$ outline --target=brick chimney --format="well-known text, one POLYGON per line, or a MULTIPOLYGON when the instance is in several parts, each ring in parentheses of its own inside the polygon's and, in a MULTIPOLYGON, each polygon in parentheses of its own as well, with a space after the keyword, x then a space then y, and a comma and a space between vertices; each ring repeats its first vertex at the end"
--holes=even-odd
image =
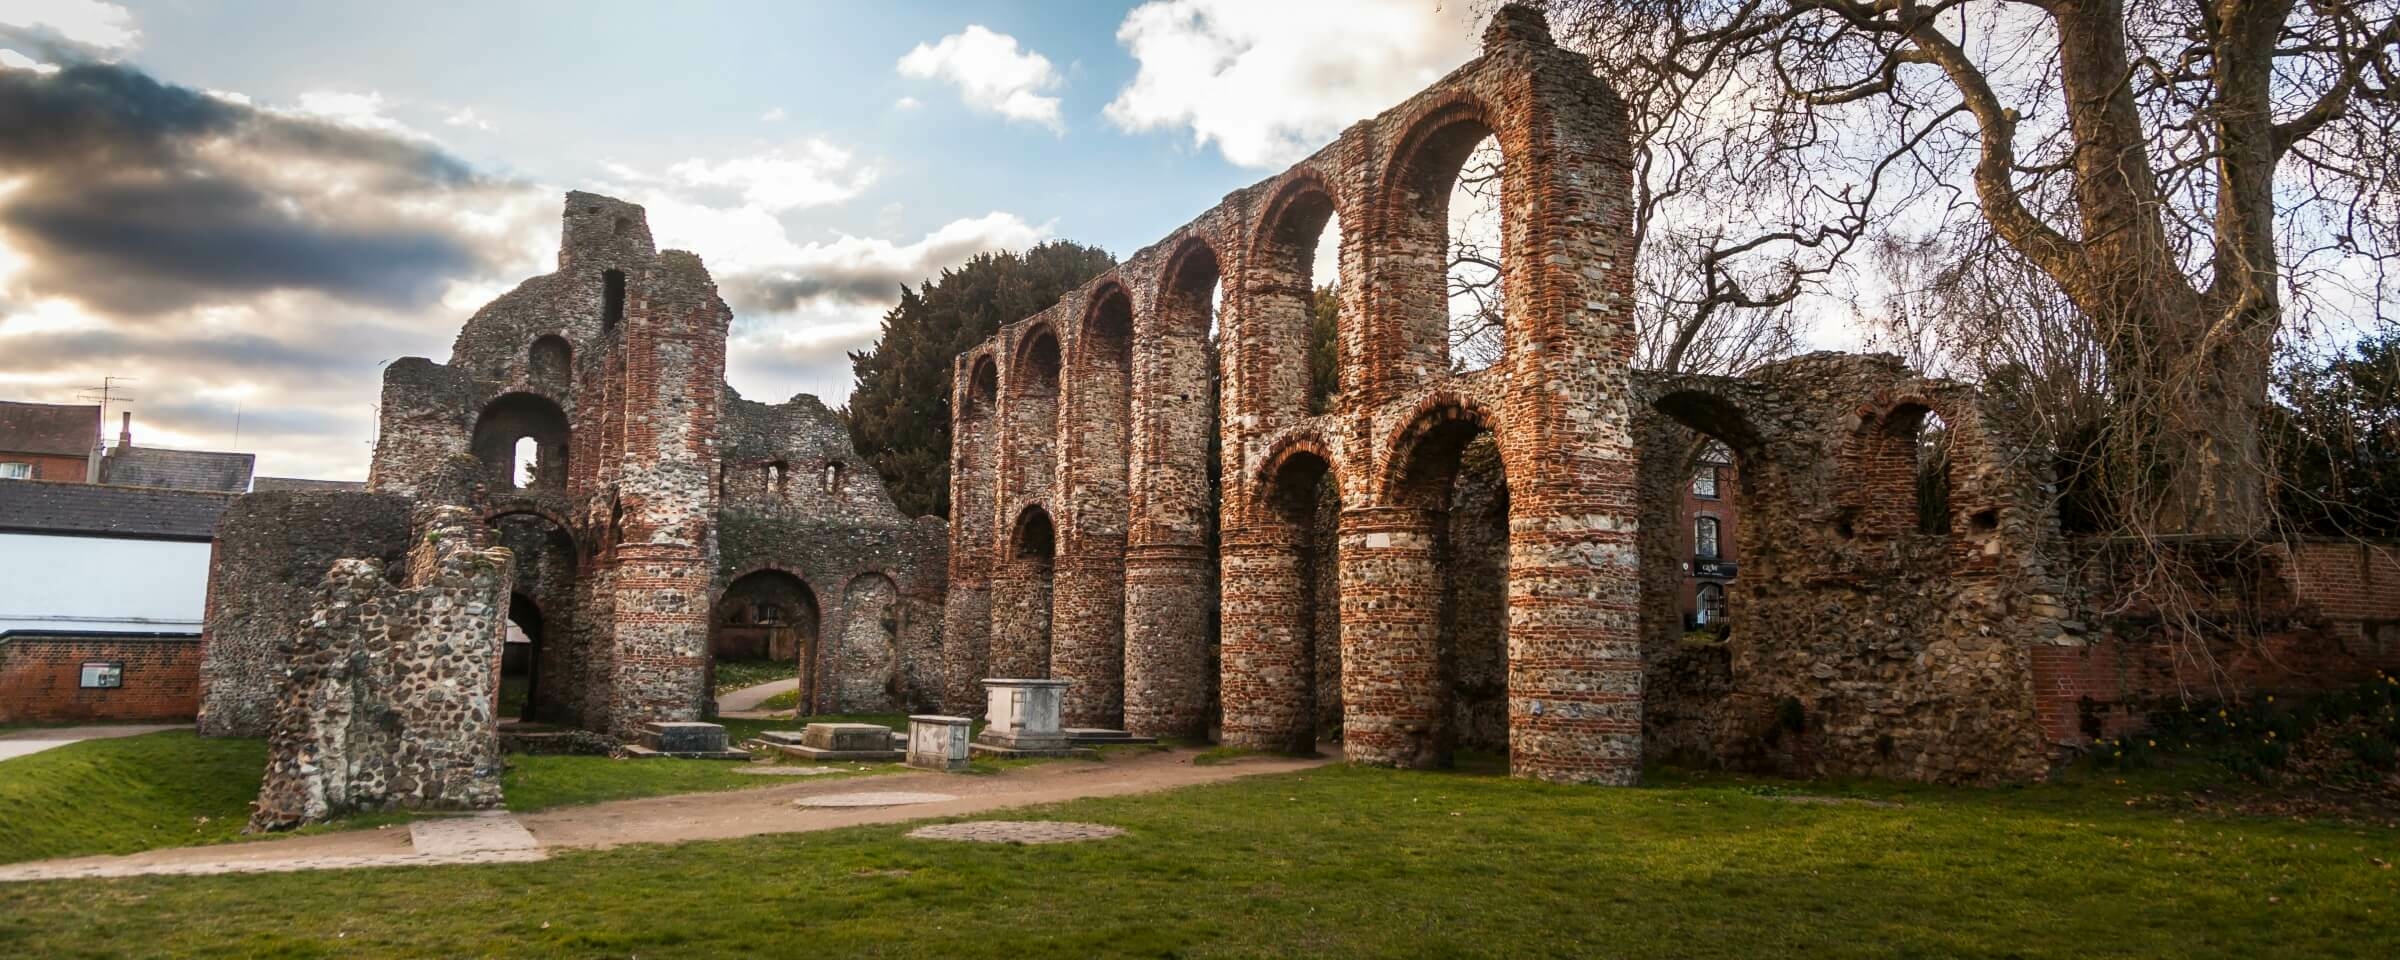
POLYGON ((121 429, 118 442, 120 447, 131 446, 130 426, 131 412, 122 412, 121 429))

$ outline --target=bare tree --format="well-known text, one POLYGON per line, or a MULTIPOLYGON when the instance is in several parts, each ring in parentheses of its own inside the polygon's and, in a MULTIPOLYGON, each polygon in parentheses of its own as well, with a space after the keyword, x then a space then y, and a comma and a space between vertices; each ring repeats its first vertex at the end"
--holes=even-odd
MULTIPOLYGON (((1635 118, 1646 259, 1670 251, 1660 298, 1670 316, 1782 310, 1845 269, 1844 258, 1865 239, 1969 235, 1970 224, 2052 286, 2072 311, 2055 319, 2093 349, 2106 408, 2098 469, 2123 520, 2154 530, 2251 533, 2267 518, 2267 474, 2259 427, 2276 338, 2288 320, 2287 288, 2298 276, 2380 276, 2397 228, 2392 136, 2399 126, 2400 0, 2177 0, 2131 7, 2120 0, 1552 0, 1553 28, 1621 89, 1635 118)), ((1670 321, 1645 332, 1668 336, 1669 357, 1683 330, 1670 321)))

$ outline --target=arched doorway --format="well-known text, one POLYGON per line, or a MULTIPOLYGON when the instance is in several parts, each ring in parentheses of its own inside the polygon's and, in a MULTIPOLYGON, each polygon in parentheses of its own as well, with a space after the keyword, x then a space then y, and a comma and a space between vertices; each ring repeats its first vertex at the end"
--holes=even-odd
POLYGON ((1260 479, 1262 498, 1256 516, 1224 545, 1226 626, 1223 655, 1224 741, 1230 745, 1299 753, 1312 753, 1319 738, 1340 728, 1342 706, 1337 526, 1341 503, 1331 464, 1320 447, 1309 442, 1271 458, 1260 479))
POLYGON ((502 665, 502 717, 569 725, 579 724, 587 708, 585 674, 589 665, 574 627, 579 587, 578 555, 572 535, 553 518, 536 512, 512 512, 494 516, 485 521, 496 542, 516 555, 515 580, 502 665))
POLYGON ((509 719, 534 720, 532 693, 538 669, 538 654, 544 635, 544 621, 538 605, 522 592, 512 592, 501 665, 500 701, 497 717, 504 722, 509 719))
POLYGON ((1401 667, 1386 678, 1409 690, 1405 711, 1384 729, 1391 761, 1408 766, 1450 766, 1463 759, 1477 767, 1506 768, 1511 745, 1509 707, 1509 493, 1498 445, 1487 421, 1471 407, 1442 406, 1421 415, 1397 442, 1386 489, 1404 533, 1384 537, 1410 545, 1392 556, 1393 576, 1407 580, 1417 591, 1408 608, 1388 614, 1405 624, 1395 636, 1408 651, 1389 654, 1401 667))
POLYGON ((709 680, 712 691, 717 664, 731 662, 768 662, 796 665, 799 711, 806 714, 817 708, 820 681, 817 656, 821 614, 816 596, 807 583, 791 573, 773 569, 753 572, 734 580, 719 597, 711 616, 709 680))

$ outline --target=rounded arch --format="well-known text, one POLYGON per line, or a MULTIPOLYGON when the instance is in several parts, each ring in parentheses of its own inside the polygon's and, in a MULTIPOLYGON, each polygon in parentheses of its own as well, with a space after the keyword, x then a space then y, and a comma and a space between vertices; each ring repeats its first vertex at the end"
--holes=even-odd
POLYGON ((1506 146, 1500 143, 1498 112, 1471 92, 1452 90, 1419 107, 1406 122, 1378 185, 1377 289, 1390 303, 1376 318, 1384 327, 1369 335, 1399 368, 1434 374, 1482 369, 1505 359, 1508 323, 1504 272, 1507 223, 1461 222, 1452 207, 1454 191, 1468 190, 1478 205, 1465 213, 1485 212, 1505 222, 1510 188, 1505 171, 1506 146), (1486 183, 1470 187, 1461 178, 1478 148, 1489 141, 1498 148, 1489 170, 1479 170, 1486 183), (1497 203, 1485 190, 1497 176, 1497 203), (1500 236, 1479 235, 1495 226, 1500 236))
POLYGON ((1054 396, 1058 391, 1062 369, 1061 342, 1056 332, 1048 322, 1037 322, 1025 331, 1020 337, 1010 365, 1008 389, 1012 396, 1046 395, 1054 396))
POLYGON ((1054 558, 1056 547, 1056 529, 1049 511, 1040 504, 1029 504, 1022 508, 1011 523, 1006 553, 1008 557, 1021 560, 1048 560, 1054 558))
POLYGON ((814 586, 800 574, 777 563, 759 563, 746 568, 746 572, 725 581, 711 603, 708 651, 712 681, 715 664, 721 661, 771 661, 797 664, 801 711, 814 709, 818 684, 817 649, 822 623, 822 606, 814 586))
POLYGON ((1179 241, 1158 274, 1156 289, 1160 291, 1157 319, 1161 328, 1177 333, 1206 335, 1213 322, 1214 298, 1223 275, 1223 264, 1214 241, 1193 233, 1179 241))
POLYGON ((1449 90, 1419 105, 1401 127, 1405 131, 1395 142, 1391 163, 1385 168, 1382 187, 1387 212, 1445 213, 1449 197, 1447 187, 1476 144, 1486 137, 1495 136, 1503 124, 1498 122, 1498 112, 1477 94, 1461 90, 1449 90))
POLYGON ((1666 393, 1651 403, 1653 409, 1682 426, 1714 438, 1742 457, 1752 456, 1764 445, 1761 435, 1742 406, 1730 399, 1714 392, 1687 388, 1666 393))
MULTIPOLYGON (((1318 364, 1314 349, 1318 315, 1316 290, 1341 281, 1339 258, 1331 271, 1321 271, 1314 257, 1326 230, 1336 230, 1345 238, 1356 236, 1338 193, 1323 174, 1304 165, 1288 172, 1270 191, 1250 235, 1237 317, 1241 355, 1229 362, 1239 362, 1246 414, 1293 419, 1315 413, 1326 398, 1343 388, 1337 381, 1342 363, 1318 364)), ((1340 338, 1336 329, 1335 348, 1338 354, 1340 338)))
POLYGON ((1393 431, 1384 448, 1388 451, 1382 476, 1382 496, 1385 503, 1432 506, 1430 486, 1474 437, 1488 432, 1498 438, 1500 423, 1475 399, 1444 391, 1425 398, 1403 424, 1393 431))
POLYGON ((840 632, 833 641, 827 674, 831 682, 833 710, 844 713, 888 711, 904 705, 900 683, 900 594, 897 582, 881 571, 869 570, 855 574, 842 584, 840 632))
POLYGON ((530 392, 508 392, 490 401, 480 412, 472 434, 471 451, 484 466, 487 483, 494 490, 518 490, 563 491, 567 486, 570 424, 561 406, 550 398, 530 392), (517 441, 527 438, 534 439, 537 451, 535 464, 523 465, 516 463, 517 441), (520 470, 530 465, 531 482, 526 484, 520 470))
POLYGON ((993 410, 997 399, 998 379, 997 365, 989 351, 975 354, 970 366, 964 412, 971 417, 987 415, 993 410))
POLYGON ((1094 287, 1086 298, 1077 324, 1073 362, 1067 368, 1077 371, 1079 376, 1096 365, 1124 365, 1129 361, 1135 321, 1132 294, 1123 282, 1110 276, 1094 287))

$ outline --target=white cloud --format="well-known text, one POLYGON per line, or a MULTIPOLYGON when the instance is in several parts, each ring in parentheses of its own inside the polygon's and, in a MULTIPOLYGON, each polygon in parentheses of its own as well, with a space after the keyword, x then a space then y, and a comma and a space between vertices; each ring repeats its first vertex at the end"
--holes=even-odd
POLYGON ((347 127, 418 137, 422 135, 384 113, 385 101, 379 92, 308 91, 298 95, 297 112, 316 117, 347 127))
POLYGON ((765 111, 759 116, 759 121, 772 123, 781 122, 787 119, 788 115, 784 107, 776 106, 765 111))
POLYGON ((0 48, 0 68, 23 70, 30 70, 40 73, 51 73, 62 69, 59 65, 37 61, 12 49, 0 48))
POLYGON ((1059 98, 1041 94, 1060 85, 1060 79, 1048 58, 1029 50, 1020 51, 1016 38, 972 24, 960 33, 949 35, 930 45, 920 44, 899 60, 898 69, 903 76, 942 80, 958 88, 963 101, 973 107, 999 114, 1010 119, 1040 124, 1060 133, 1064 128, 1059 98))
POLYGON ((98 0, 11 0, 0 6, 0 25, 50 33, 67 42, 105 54, 127 52, 138 43, 140 35, 132 14, 123 6, 98 0))
POLYGON ((459 109, 445 117, 443 122, 449 126, 464 127, 487 131, 493 128, 491 123, 480 115, 471 107, 459 109))
MULTIPOLYGON (((834 204, 854 197, 876 181, 879 171, 873 165, 855 165, 854 152, 819 138, 809 138, 755 154, 722 160, 691 158, 672 165, 665 171, 665 181, 687 188, 729 188, 739 192, 745 205, 771 213, 834 204)), ((632 179, 650 179, 621 165, 612 165, 611 172, 620 175, 632 174, 632 179)))
POLYGON ((922 102, 913 96, 904 96, 895 101, 894 108, 905 111, 917 109, 922 106, 922 102))
POLYGON ((1214 143, 1228 161, 1244 166, 1275 167, 1299 160, 1350 124, 1389 107, 1477 54, 1474 3, 1432 4, 1394 0, 1312 0, 1302 3, 1255 0, 1154 0, 1130 11, 1116 35, 1140 65, 1135 77, 1106 108, 1105 115, 1122 129, 1136 132, 1189 127, 1196 146, 1214 143))

